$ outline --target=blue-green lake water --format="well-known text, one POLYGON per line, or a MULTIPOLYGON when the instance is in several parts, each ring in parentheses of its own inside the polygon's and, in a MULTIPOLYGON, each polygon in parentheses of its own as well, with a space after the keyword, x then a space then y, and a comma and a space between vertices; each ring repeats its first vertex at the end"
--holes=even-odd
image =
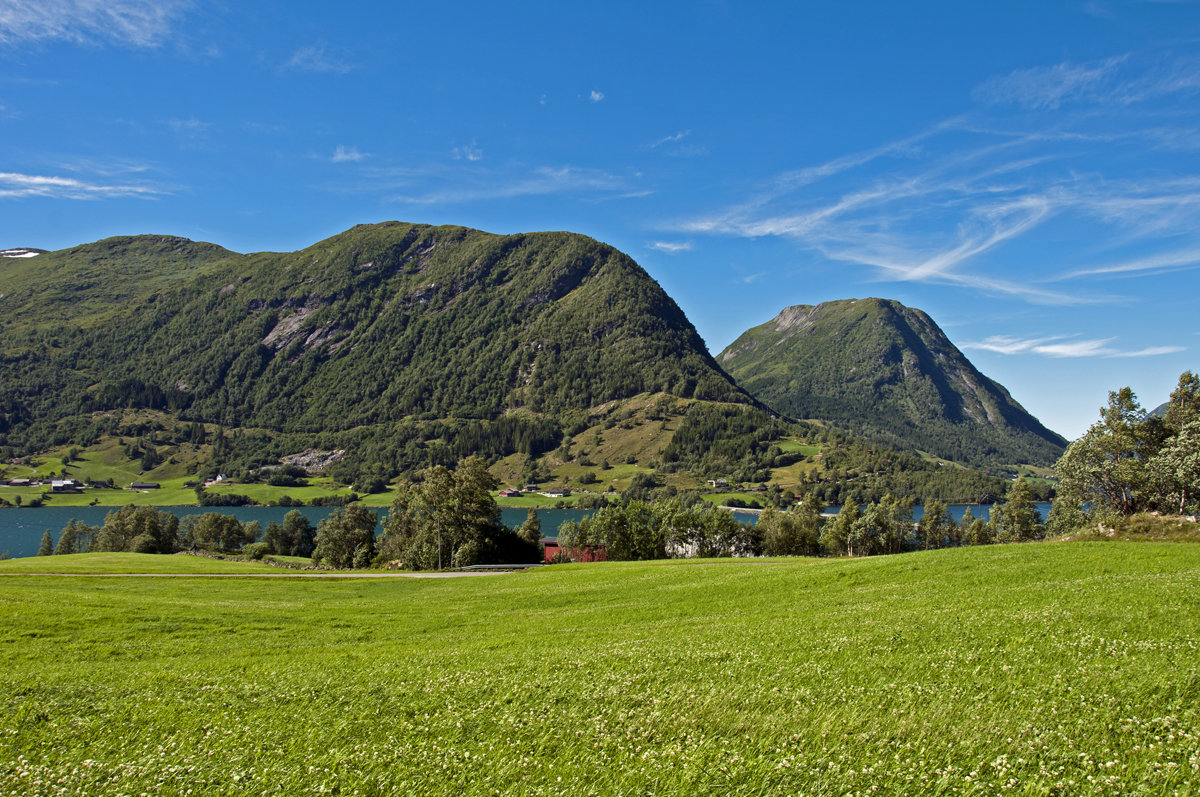
MULTIPOLYGON (((62 528, 73 518, 94 526, 102 525, 112 507, 40 507, 36 508, 0 508, 0 552, 14 557, 35 556, 43 533, 48 528, 56 542, 62 528)), ((292 507, 160 507, 180 517, 208 512, 218 512, 236 516, 243 522, 259 521, 263 526, 272 521, 280 523, 292 507)), ((544 535, 554 537, 560 524, 569 520, 577 521, 590 515, 591 511, 566 509, 538 509, 544 535)), ((526 519, 527 509, 502 509, 502 522, 514 528, 526 519)), ((333 508, 299 507, 299 511, 315 525, 333 512, 333 508)), ((950 512, 956 521, 961 519, 969 505, 950 505, 950 512)), ((753 524, 758 516, 750 513, 736 513, 735 517, 742 523, 753 524)), ((987 518, 987 507, 971 506, 973 514, 987 518)), ((1048 512, 1050 503, 1036 505, 1044 518, 1048 512)), ((387 508, 372 509, 377 512, 381 521, 387 512, 387 508)), ((918 506, 913 513, 916 520, 923 514, 923 507, 918 506)), ((829 511, 838 511, 836 506, 829 511)))

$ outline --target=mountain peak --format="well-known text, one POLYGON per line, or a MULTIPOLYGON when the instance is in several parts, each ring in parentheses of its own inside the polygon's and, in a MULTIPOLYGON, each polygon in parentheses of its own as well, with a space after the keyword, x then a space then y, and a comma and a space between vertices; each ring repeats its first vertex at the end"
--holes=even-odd
POLYGON ((1059 455, 1065 442, 1027 413, 1002 387, 979 372, 926 313, 893 300, 873 297, 786 307, 773 320, 745 332, 718 356, 718 361, 750 394, 779 411, 796 417, 828 420, 896 446, 929 452, 940 457, 977 465, 1008 463, 1049 464, 1059 455))

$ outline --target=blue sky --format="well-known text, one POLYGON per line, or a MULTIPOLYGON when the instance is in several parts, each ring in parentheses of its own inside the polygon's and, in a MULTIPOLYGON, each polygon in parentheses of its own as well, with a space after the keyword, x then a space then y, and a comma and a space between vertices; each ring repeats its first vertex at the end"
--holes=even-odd
POLYGON ((715 352, 788 305, 865 296, 891 297, 928 311, 976 365, 1055 431, 1074 438, 1095 420, 1108 391, 1129 384, 1148 407, 1164 401, 1183 370, 1200 370, 1200 5, 1194 2, 950 2, 440 3, 187 2, 183 0, 0 0, 0 247, 60 248, 119 234, 164 233, 211 241, 238 251, 296 250, 358 223, 385 220, 461 224, 500 233, 555 229, 584 233, 629 252, 671 293, 715 352))

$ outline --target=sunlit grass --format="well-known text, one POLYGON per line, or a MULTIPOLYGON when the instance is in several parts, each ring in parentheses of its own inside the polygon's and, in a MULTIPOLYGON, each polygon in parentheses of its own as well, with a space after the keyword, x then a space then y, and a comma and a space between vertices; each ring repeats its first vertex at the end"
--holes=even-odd
POLYGON ((1200 545, 1094 543, 1025 545, 949 550, 863 560, 781 560, 559 566, 486 579, 329 582, 254 580, 0 578, 0 793, 175 794, 732 794, 1194 794, 1200 779, 1200 545))
POLYGON ((181 574, 192 573, 281 573, 281 568, 262 563, 225 560, 183 554, 165 555, 126 553, 93 553, 21 558, 0 561, 0 574, 37 573, 91 574, 144 573, 181 574))

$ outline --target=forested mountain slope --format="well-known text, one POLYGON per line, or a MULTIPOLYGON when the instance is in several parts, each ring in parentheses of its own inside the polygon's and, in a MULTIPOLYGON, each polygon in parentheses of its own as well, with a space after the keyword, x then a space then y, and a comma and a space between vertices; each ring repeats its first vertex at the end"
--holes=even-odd
POLYGON ((872 298, 787 307, 773 320, 746 331, 717 357, 719 363, 749 392, 775 410, 799 418, 824 419, 901 449, 918 449, 940 457, 976 466, 1024 463, 1050 466, 1062 453, 1066 440, 1046 428, 1018 404, 1002 386, 978 372, 926 313, 891 300, 872 298))
POLYGON ((236 254, 216 246, 161 236, 117 238, 0 264, 0 444, 21 451, 70 440, 96 411, 132 406, 167 409, 186 419, 294 433, 318 434, 410 419, 499 419, 513 416, 562 419, 577 410, 638 394, 660 392, 684 398, 755 403, 718 368, 676 303, 628 256, 584 236, 554 232, 501 236, 464 228, 389 223, 362 225, 297 252, 236 254))

